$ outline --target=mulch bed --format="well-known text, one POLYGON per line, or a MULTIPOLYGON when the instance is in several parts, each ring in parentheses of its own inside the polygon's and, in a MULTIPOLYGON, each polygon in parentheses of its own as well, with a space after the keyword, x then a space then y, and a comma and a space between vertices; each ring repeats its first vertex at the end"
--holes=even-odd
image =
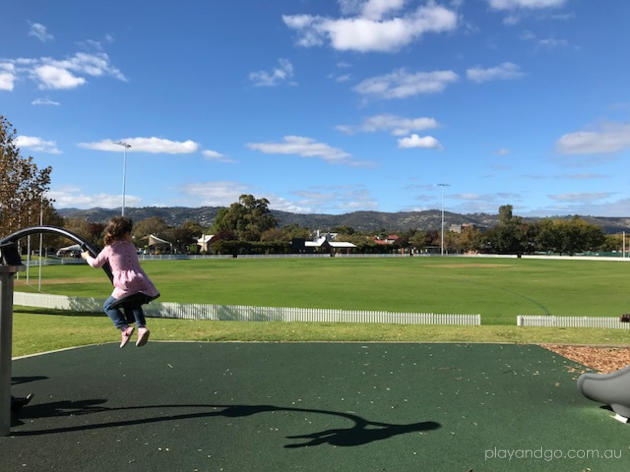
POLYGON ((615 371, 630 365, 630 347, 602 347, 580 346, 545 344, 540 346, 569 359, 584 365, 596 371, 603 373, 607 373, 615 371))

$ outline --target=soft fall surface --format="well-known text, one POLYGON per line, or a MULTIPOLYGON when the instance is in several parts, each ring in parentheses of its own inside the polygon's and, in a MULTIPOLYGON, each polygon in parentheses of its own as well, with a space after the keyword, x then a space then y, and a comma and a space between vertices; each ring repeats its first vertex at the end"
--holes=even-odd
POLYGON ((630 428, 611 419, 611 413, 581 396, 576 389, 577 370, 583 367, 538 346, 493 344, 275 343, 152 343, 141 349, 131 345, 121 351, 115 343, 88 347, 17 360, 13 364, 13 394, 36 393, 33 400, 14 421, 11 436, 0 438, 2 471, 101 471, 124 470, 181 471, 419 471, 627 471, 630 467, 630 428))

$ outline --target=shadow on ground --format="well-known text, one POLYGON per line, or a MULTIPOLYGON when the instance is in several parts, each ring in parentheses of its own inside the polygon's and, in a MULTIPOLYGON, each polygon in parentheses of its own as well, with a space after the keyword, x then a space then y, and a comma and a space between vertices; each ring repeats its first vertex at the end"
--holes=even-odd
POLYGON ((32 436, 109 428, 208 417, 218 417, 241 418, 271 412, 294 412, 332 415, 350 420, 355 424, 351 427, 329 429, 301 435, 287 436, 287 439, 303 439, 307 441, 297 444, 286 444, 284 448, 295 448, 316 446, 324 444, 345 447, 362 445, 407 433, 434 430, 442 427, 438 422, 427 421, 404 424, 395 424, 371 421, 354 414, 328 410, 286 407, 270 405, 225 405, 207 404, 151 405, 117 408, 106 407, 107 399, 94 399, 78 401, 59 401, 27 406, 20 411, 19 417, 13 418, 12 427, 24 425, 26 419, 30 425, 36 419, 81 416, 97 413, 138 412, 155 409, 184 409, 199 408, 207 410, 201 412, 166 415, 134 419, 120 420, 103 423, 60 427, 42 430, 12 432, 12 436, 32 436))

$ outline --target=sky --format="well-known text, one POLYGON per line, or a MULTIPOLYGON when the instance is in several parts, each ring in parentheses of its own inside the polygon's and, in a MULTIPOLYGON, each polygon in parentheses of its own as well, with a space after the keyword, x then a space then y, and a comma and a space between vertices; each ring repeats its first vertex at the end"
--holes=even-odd
POLYGON ((361 210, 394 212, 439 209, 462 213, 496 213, 500 205, 511 204, 515 214, 526 216, 568 215, 630 216, 630 86, 630 2, 623 0, 333 0, 132 1, 88 2, 81 0, 58 2, 22 0, 4 5, 0 37, 0 111, 15 127, 22 156, 32 156, 39 167, 53 166, 50 195, 58 208, 120 207, 123 182, 124 143, 131 146, 126 153, 125 192, 126 206, 227 206, 246 193, 270 200, 270 208, 292 212, 338 214, 361 210))

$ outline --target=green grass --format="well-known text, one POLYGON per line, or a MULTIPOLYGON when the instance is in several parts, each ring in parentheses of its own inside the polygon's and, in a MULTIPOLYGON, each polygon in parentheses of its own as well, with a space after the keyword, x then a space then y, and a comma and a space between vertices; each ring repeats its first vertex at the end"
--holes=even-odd
MULTIPOLYGON (((161 301, 237 305, 306 307, 421 312, 482 314, 482 324, 513 325, 518 314, 602 316, 616 316, 630 310, 627 292, 627 265, 619 262, 434 257, 427 258, 304 259, 150 261, 142 264, 162 293, 161 301)), ((67 266, 44 267, 44 292, 48 293, 106 298, 111 289, 102 271, 83 266, 67 266), (47 284, 46 279, 56 282, 47 284)), ((35 290, 34 286, 26 287, 19 282, 16 290, 35 290)), ((30 281, 36 286, 35 275, 30 281)))
MULTIPOLYGON (((320 323, 244 322, 222 321, 200 321, 161 319, 148 319, 152 340, 173 341, 249 341, 272 342, 308 341, 455 342, 521 343, 525 344, 548 343, 617 345, 628 343, 626 330, 563 328, 519 328, 515 326, 438 326, 320 323)), ((119 334, 105 315, 80 315, 42 314, 33 309, 16 308, 14 313, 13 356, 20 356, 77 346, 110 342, 119 342, 119 334)))

